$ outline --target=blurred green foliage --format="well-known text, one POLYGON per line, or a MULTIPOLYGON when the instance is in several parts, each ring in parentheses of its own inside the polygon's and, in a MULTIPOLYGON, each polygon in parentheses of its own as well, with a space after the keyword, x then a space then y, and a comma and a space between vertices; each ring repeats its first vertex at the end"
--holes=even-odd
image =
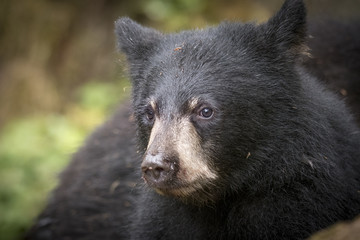
POLYGON ((68 106, 63 114, 41 114, 16 120, 8 123, 3 129, 0 139, 0 221, 0 233, 1 239, 17 239, 30 226, 32 221, 45 204, 49 192, 56 184, 56 177, 69 160, 71 154, 79 147, 90 130, 95 126, 101 123, 120 101, 129 95, 128 83, 125 79, 111 83, 89 82, 77 90, 77 101, 73 104, 68 106))
POLYGON ((44 197, 50 189, 54 187, 55 183, 54 177, 61 168, 65 165, 69 155, 83 138, 86 129, 73 123, 68 119, 60 115, 52 115, 48 116, 40 116, 18 120, 11 123, 5 128, 0 140, 0 173, 1 177, 0 186, 0 233, 3 238, 13 239, 14 235, 25 230, 44 203, 44 197))

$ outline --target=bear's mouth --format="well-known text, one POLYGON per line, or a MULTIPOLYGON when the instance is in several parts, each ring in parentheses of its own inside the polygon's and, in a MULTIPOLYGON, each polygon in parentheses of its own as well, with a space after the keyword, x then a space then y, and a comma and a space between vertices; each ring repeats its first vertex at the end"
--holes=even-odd
POLYGON ((183 187, 167 188, 154 188, 156 192, 160 194, 161 195, 165 195, 177 197, 184 197, 188 196, 192 193, 196 192, 198 190, 192 186, 181 186, 183 187))
POLYGON ((173 196, 182 195, 187 195, 187 193, 190 193, 196 191, 196 187, 194 187, 199 185, 200 184, 186 183, 182 182, 176 177, 170 178, 166 180, 168 181, 157 181, 152 178, 148 179, 146 175, 143 175, 142 177, 145 183, 150 187, 156 190, 159 194, 164 195, 175 195, 173 196))
POLYGON ((201 181, 195 181, 197 182, 188 183, 176 186, 168 186, 164 188, 156 187, 152 188, 160 195, 172 197, 181 201, 187 204, 188 203, 196 205, 201 206, 205 204, 211 204, 215 202, 221 195, 219 190, 214 183, 207 184, 201 181))
POLYGON ((211 188, 211 186, 209 186, 210 182, 204 182, 204 180, 198 180, 190 182, 180 182, 178 178, 177 180, 179 181, 174 181, 170 183, 166 184, 148 184, 150 187, 154 189, 157 193, 161 195, 174 197, 177 198, 181 198, 185 199, 196 195, 201 195, 205 193, 205 195, 206 195, 210 194, 205 192, 208 192, 211 188))

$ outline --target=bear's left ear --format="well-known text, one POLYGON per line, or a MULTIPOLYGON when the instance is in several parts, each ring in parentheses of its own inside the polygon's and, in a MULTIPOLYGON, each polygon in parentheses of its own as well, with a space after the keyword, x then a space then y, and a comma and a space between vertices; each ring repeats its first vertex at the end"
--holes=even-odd
POLYGON ((306 36, 306 11, 305 6, 302 0, 286 0, 277 14, 270 19, 264 26, 265 34, 268 40, 272 41, 278 48, 287 52, 297 55, 302 54, 306 54, 306 48, 304 44, 306 36))
POLYGON ((162 35, 161 33, 153 29, 141 26, 141 25, 126 17, 118 19, 115 23, 115 32, 117 39, 119 49, 126 54, 128 61, 132 64, 138 65, 139 61, 143 61, 149 57, 156 47, 162 35))

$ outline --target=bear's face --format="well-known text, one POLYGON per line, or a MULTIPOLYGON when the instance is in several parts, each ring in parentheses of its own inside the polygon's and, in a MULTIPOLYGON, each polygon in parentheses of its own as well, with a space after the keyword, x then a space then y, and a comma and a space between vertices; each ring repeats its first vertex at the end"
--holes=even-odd
POLYGON ((284 110, 296 93, 296 81, 290 82, 286 79, 296 79, 291 70, 303 39, 303 24, 305 15, 301 1, 295 1, 291 4, 286 3, 277 15, 266 24, 257 26, 250 24, 236 24, 226 23, 216 27, 198 31, 188 31, 172 35, 164 35, 152 29, 145 28, 126 18, 119 19, 116 24, 120 47, 126 54, 129 61, 133 86, 133 99, 134 113, 138 127, 138 141, 140 150, 144 155, 141 169, 145 182, 159 193, 172 196, 199 204, 215 200, 227 191, 239 187, 242 183, 232 181, 244 173, 243 181, 247 181, 245 175, 259 163, 251 162, 250 155, 266 137, 266 128, 276 121, 276 113, 284 110), (289 91, 285 96, 283 90, 289 91))
POLYGON ((216 165, 218 156, 221 152, 218 140, 219 135, 222 131, 221 127, 223 111, 220 109, 228 102, 223 94, 217 94, 222 86, 220 80, 216 78, 216 74, 211 73, 212 65, 216 66, 214 55, 208 44, 201 41, 198 36, 194 34, 185 38, 166 40, 158 54, 149 59, 149 65, 143 69, 145 82, 138 91, 134 89, 134 105, 136 119, 139 125, 139 138, 141 146, 145 150, 143 162, 141 166, 144 180, 160 193, 183 198, 199 196, 205 200, 204 196, 209 196, 209 199, 214 199, 213 195, 216 191, 213 186, 219 183, 218 169, 216 165))

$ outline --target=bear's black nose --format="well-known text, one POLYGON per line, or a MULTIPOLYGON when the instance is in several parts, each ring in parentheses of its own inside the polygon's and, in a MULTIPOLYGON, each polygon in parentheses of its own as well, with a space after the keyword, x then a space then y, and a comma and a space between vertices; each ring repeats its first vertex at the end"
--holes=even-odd
POLYGON ((141 165, 143 176, 147 183, 154 187, 162 188, 167 186, 166 185, 171 183, 171 182, 175 176, 176 168, 176 161, 164 156, 165 155, 161 153, 153 154, 148 153, 143 161, 141 165))

